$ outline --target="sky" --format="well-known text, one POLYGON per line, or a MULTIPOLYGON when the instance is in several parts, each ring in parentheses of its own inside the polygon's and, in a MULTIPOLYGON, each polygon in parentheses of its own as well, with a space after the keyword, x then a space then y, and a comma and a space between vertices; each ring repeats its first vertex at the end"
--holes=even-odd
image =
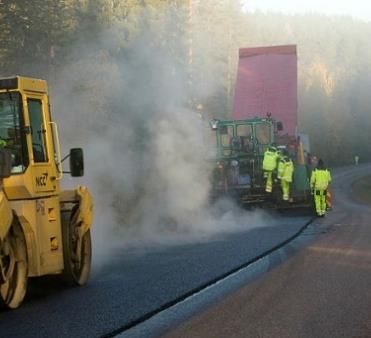
POLYGON ((278 11, 293 14, 297 13, 312 12, 321 13, 331 15, 349 15, 357 19, 367 21, 371 21, 371 3, 367 0, 299 0, 243 0, 246 11, 254 11, 258 10, 263 11, 278 11))

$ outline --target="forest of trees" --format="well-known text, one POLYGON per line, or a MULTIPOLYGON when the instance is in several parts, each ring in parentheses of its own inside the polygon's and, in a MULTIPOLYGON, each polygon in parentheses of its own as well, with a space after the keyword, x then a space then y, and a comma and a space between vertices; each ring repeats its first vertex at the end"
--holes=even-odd
MULTIPOLYGON (((62 106, 58 98, 59 92, 70 93, 91 101, 88 114, 106 114, 107 119, 112 119, 123 110, 130 110, 140 115, 142 111, 149 110, 164 104, 164 100, 155 100, 148 94, 158 90, 159 81, 179 84, 179 102, 193 109, 201 102, 207 117, 229 116, 238 58, 238 48, 243 47, 282 44, 297 44, 299 57, 299 129, 309 134, 312 142, 312 151, 322 157, 331 165, 350 163, 354 154, 359 153, 361 160, 371 160, 371 148, 369 143, 371 96, 369 92, 371 81, 371 24, 344 17, 330 17, 317 14, 291 15, 268 13, 250 13, 243 11, 241 1, 237 0, 38 0, 32 1, 2 0, 0 4, 0 76, 23 74, 47 79, 52 89, 52 94, 58 110, 62 106), (118 99, 109 94, 111 86, 122 88, 118 99)), ((75 98, 71 97, 72 107, 75 98)))

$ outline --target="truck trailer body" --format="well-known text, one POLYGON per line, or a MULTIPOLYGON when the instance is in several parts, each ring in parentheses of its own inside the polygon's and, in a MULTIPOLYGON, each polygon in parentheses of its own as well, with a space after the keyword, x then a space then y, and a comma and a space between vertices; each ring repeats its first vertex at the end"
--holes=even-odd
POLYGON ((258 117, 263 118, 269 113, 278 121, 282 122, 284 126, 284 132, 290 135, 296 135, 298 106, 297 101, 297 50, 295 45, 288 45, 286 46, 276 46, 249 48, 241 48, 239 51, 239 60, 232 114, 232 119, 238 120, 247 119, 258 117))

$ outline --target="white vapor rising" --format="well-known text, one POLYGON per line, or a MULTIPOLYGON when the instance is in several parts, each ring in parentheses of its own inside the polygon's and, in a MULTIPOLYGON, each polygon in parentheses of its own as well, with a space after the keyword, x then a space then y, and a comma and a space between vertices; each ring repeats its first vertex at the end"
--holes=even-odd
MULTIPOLYGON (((122 245, 129 245, 139 239, 163 243, 203 239, 210 234, 247 229, 272 223, 267 216, 257 212, 246 214, 227 200, 213 207, 208 206, 210 164, 205 159, 205 150, 203 146, 203 124, 196 113, 186 108, 186 76, 182 68, 166 50, 152 47, 152 36, 140 37, 130 52, 130 56, 114 57, 107 50, 116 48, 119 31, 112 30, 103 37, 105 49, 96 42, 91 48, 82 50, 77 48, 78 61, 68 64, 56 77, 56 83, 52 89, 52 101, 55 119, 59 121, 65 153, 68 147, 84 147, 86 175, 80 180, 70 180, 68 184, 86 184, 93 193, 95 202, 95 217, 93 232, 95 261, 102 262, 112 248, 122 245)), ((209 96, 213 94, 214 88, 210 88, 209 96)))

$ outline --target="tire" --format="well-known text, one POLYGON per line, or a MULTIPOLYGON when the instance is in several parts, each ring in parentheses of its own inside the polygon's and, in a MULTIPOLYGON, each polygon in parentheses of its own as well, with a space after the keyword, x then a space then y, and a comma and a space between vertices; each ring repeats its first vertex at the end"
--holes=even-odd
POLYGON ((64 264, 63 279, 65 283, 71 286, 81 286, 86 284, 90 274, 92 250, 90 229, 83 235, 82 240, 80 253, 81 260, 78 262, 76 253, 77 247, 77 241, 74 235, 74 227, 71 221, 74 211, 70 212, 64 212, 62 215, 62 227, 63 249, 64 264))
POLYGON ((8 268, 12 270, 6 281, 0 285, 0 297, 2 304, 11 309, 14 309, 20 306, 25 296, 27 288, 28 265, 26 244, 24 235, 20 225, 14 224, 10 230, 6 238, 3 243, 3 246, 0 251, 0 256, 5 265, 8 264, 8 268), (9 250, 5 254, 3 250, 4 245, 8 245, 9 250))

